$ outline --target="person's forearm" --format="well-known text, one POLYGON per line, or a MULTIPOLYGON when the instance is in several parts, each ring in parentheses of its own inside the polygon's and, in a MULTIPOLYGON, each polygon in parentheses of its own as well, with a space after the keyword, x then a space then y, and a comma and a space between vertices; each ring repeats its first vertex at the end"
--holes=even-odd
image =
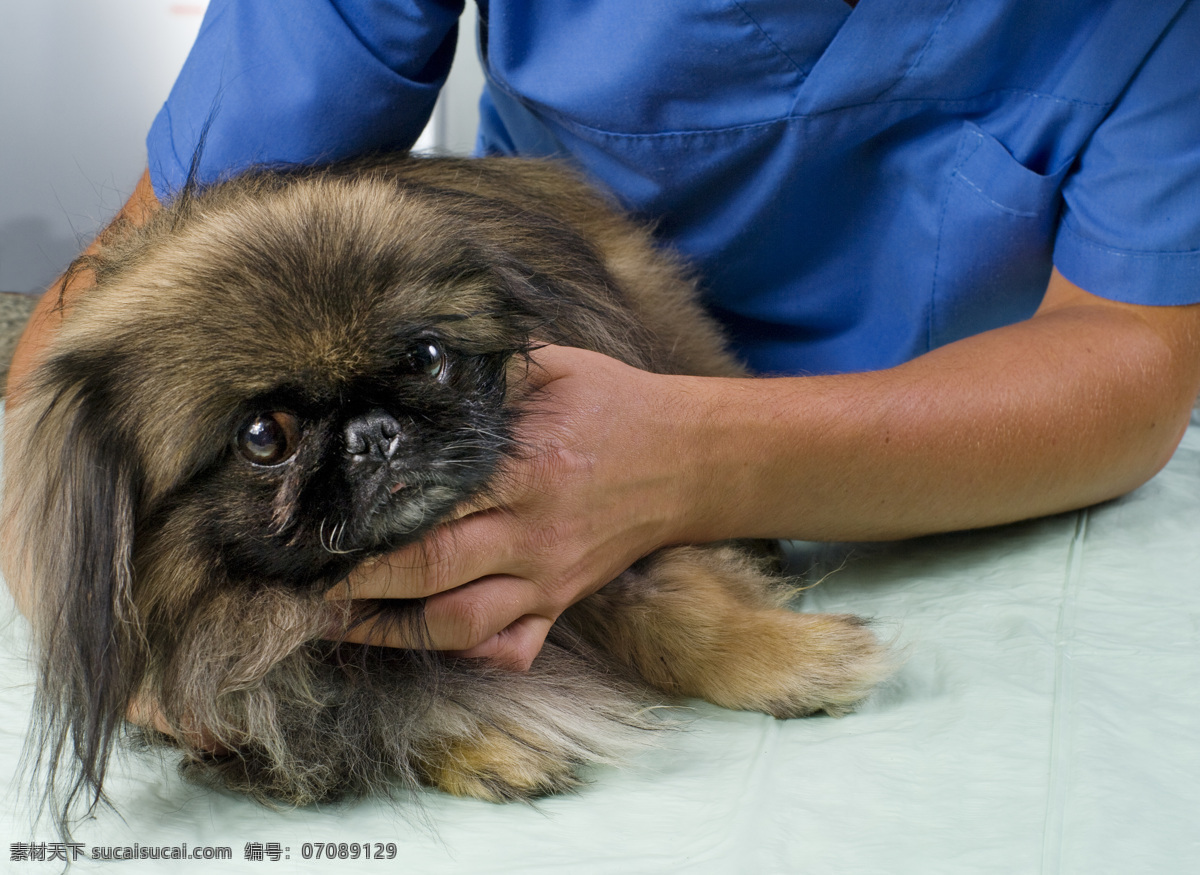
POLYGON ((1200 382, 1197 310, 1150 314, 1177 317, 1169 328, 1146 323, 1129 309, 1082 304, 1062 287, 1052 290, 1058 303, 1029 321, 961 341, 887 371, 842 376, 734 381, 694 381, 682 387, 691 420, 693 506, 679 540, 705 540, 734 536, 853 540, 889 539, 1003 523, 1084 506, 1120 495, 1143 483, 1168 460, 1183 432, 1200 382))

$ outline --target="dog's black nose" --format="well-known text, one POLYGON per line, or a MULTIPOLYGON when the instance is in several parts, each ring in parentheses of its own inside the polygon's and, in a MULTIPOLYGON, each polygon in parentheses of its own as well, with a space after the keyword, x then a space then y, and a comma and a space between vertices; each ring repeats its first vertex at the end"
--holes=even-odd
POLYGON ((401 426, 394 417, 379 408, 348 421, 344 429, 345 449, 346 455, 362 457, 372 457, 385 462, 395 454, 403 439, 401 426))

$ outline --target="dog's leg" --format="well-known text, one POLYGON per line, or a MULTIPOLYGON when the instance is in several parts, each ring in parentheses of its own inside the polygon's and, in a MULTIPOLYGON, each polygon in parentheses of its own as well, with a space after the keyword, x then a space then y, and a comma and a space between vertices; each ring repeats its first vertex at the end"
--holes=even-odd
POLYGON ((576 771, 583 761, 570 755, 564 756, 538 738, 536 730, 514 724, 478 724, 470 734, 437 739, 421 747, 413 765, 422 782, 450 794, 495 802, 501 802, 534 798, 573 789, 580 783, 576 771))
POLYGON ((620 762, 649 742, 659 724, 651 712, 655 693, 615 668, 601 668, 608 660, 581 641, 574 652, 563 647, 550 642, 529 672, 508 672, 468 659, 438 666, 416 655, 382 649, 346 653, 347 665, 295 661, 274 671, 263 688, 241 695, 233 718, 243 723, 251 711, 270 715, 270 725, 258 722, 255 740, 228 754, 213 755, 193 751, 185 771, 196 779, 272 800, 300 805, 391 790, 395 786, 431 785, 449 793, 497 802, 530 798, 571 789, 579 785, 582 767, 620 762))
POLYGON ((781 718, 801 716, 822 710, 835 715, 846 712, 890 672, 888 654, 861 620, 853 616, 797 613, 785 607, 791 593, 746 552, 733 546, 709 546, 666 549, 639 563, 603 589, 570 609, 563 617, 578 633, 636 672, 653 687, 673 697, 698 697, 732 709, 759 710, 781 718))
POLYGON ((588 765, 621 762, 638 747, 649 744, 653 730, 663 725, 652 714, 657 698, 654 693, 621 671, 583 641, 572 641, 560 631, 545 647, 529 671, 518 673, 459 664, 444 677, 438 703, 428 714, 426 741, 418 744, 416 765, 424 781, 450 793, 493 801, 525 799, 575 788, 580 782, 579 770, 588 765))

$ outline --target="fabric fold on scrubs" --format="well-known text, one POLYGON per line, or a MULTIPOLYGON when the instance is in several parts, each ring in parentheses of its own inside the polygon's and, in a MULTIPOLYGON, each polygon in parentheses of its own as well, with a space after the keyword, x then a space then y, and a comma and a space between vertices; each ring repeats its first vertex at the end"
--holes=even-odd
MULTIPOLYGON (((1054 266, 1091 293, 1149 305, 1200 301, 1200 112, 1200 68, 1192 57, 1200 40, 1200 4, 1191 0, 1158 2, 899 0, 850 6, 837 0, 699 0, 648 4, 640 0, 581 0, 569 4, 484 0, 480 5, 481 51, 488 79, 481 101, 480 153, 564 157, 693 262, 710 310, 727 324, 740 355, 760 373, 828 373, 888 368, 949 342, 1026 318, 1036 310, 1054 266)), ((159 193, 180 185, 202 124, 213 116, 202 179, 256 162, 332 160, 365 150, 409 147, 434 101, 458 7, 454 0, 403 0, 358 4, 311 0, 276 8, 246 0, 218 0, 148 143, 159 193)))

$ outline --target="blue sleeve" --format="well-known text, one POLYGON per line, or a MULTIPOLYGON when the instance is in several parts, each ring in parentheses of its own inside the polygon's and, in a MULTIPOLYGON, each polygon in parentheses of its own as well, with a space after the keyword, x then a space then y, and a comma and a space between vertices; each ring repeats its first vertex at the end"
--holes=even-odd
POLYGON ((1085 290, 1104 297, 1138 304, 1183 304, 1200 302, 1200 15, 1200 3, 1191 2, 1183 8, 1084 149, 1063 190, 1065 207, 1056 240, 1054 262, 1063 275, 1085 290))
POLYGON ((184 185, 204 126, 208 126, 198 177, 205 183, 258 163, 329 161, 370 150, 410 148, 426 124, 450 67, 463 0, 212 0, 186 63, 147 137, 149 167, 156 195, 166 201, 184 185))

